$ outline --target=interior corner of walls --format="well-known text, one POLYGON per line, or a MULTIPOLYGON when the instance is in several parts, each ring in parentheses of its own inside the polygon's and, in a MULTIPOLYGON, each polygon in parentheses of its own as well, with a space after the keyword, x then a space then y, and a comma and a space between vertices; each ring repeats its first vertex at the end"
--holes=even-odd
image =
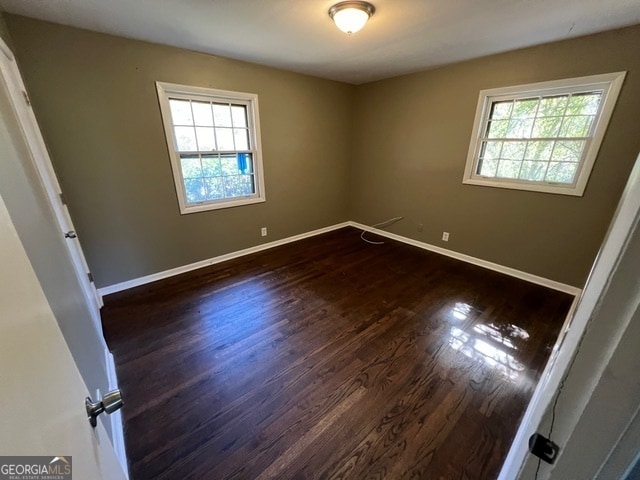
POLYGON ((50 148, 56 170, 65 170, 65 183, 75 187, 66 192, 74 222, 85 231, 83 246, 92 271, 100 280, 101 294, 116 282, 142 277, 148 274, 254 244, 254 234, 263 226, 269 226, 269 241, 279 230, 285 236, 346 218, 345 201, 349 186, 347 175, 352 126, 350 105, 354 86, 240 61, 21 17, 10 17, 7 22, 24 69, 24 80, 33 98, 41 128, 50 148), (148 79, 258 93, 267 201, 255 207, 239 207, 185 216, 176 215, 175 183, 169 162, 156 92, 148 79), (89 163, 79 160, 86 155, 81 146, 57 127, 58 101, 70 105, 69 116, 75 118, 69 128, 91 137, 94 144, 104 145, 89 163), (96 193, 86 181, 92 164, 100 164, 103 187, 96 193), (92 52, 103 52, 104 61, 98 65, 78 63, 77 58, 92 52), (135 119, 137 134, 132 141, 127 126, 117 122, 123 113, 135 119), (336 151, 327 165, 325 151, 327 138, 332 138, 336 151), (100 112, 95 122, 81 122, 90 112, 100 112), (106 93, 86 99, 81 92, 92 90, 106 93), (209 73, 220 68, 222 73, 211 80, 209 73), (149 172, 142 181, 136 178, 141 170, 149 172), (290 138, 291 128, 299 129, 295 139, 290 138), (159 155, 163 155, 162 168, 156 168, 159 155), (123 241, 123 231, 136 242, 123 241), (68 86, 58 93, 54 83, 68 86), (290 164, 301 174, 293 175, 290 164), (216 243, 209 239, 216 234, 216 243), (112 201, 117 195, 121 202, 112 201))

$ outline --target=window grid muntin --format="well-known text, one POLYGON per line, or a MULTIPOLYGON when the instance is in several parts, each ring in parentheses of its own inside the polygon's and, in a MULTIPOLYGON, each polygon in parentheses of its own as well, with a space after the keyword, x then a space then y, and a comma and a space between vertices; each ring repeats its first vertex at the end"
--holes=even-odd
POLYGON ((205 153, 180 153, 180 168, 185 188, 185 195, 188 204, 198 204, 210 202, 218 202, 230 198, 248 197, 254 195, 256 190, 255 169, 254 160, 251 154, 239 153, 247 156, 243 159, 245 163, 245 168, 240 168, 240 158, 236 155, 231 153, 211 152, 205 153), (231 190, 228 186, 231 179, 237 179, 239 183, 246 179, 250 185, 250 192, 245 192, 237 193, 231 190), (219 174, 215 175, 208 175, 205 171, 203 160, 208 160, 212 158, 217 158, 219 174), (200 173, 192 176, 185 174, 185 160, 198 160, 200 173), (221 196, 209 195, 209 186, 206 181, 220 180, 224 194, 221 196), (196 200, 190 200, 193 196, 189 186, 195 180, 199 180, 205 193, 200 195, 200 199, 196 200), (222 165, 223 160, 231 160, 232 157, 236 157, 235 161, 238 163, 237 173, 228 173, 222 165))
POLYGON ((176 95, 168 95, 175 151, 180 154, 187 153, 207 152, 211 151, 222 152, 253 152, 252 126, 250 121, 249 102, 239 101, 235 101, 231 102, 227 100, 217 98, 213 99, 201 98, 195 98, 190 96, 176 95), (188 102, 191 115, 192 124, 174 122, 174 111, 172 107, 172 100, 188 102), (193 102, 204 103, 208 103, 211 110, 213 126, 196 124, 193 102), (179 148, 176 128, 189 128, 193 129, 193 136, 196 146, 196 150, 185 150, 179 148), (212 132, 214 137, 214 143, 216 148, 209 150, 200 149, 197 128, 212 128, 212 132), (216 125, 216 119, 213 110, 213 105, 227 105, 230 111, 231 126, 216 125), (223 149, 217 148, 219 144, 218 139, 218 130, 224 131, 230 130, 234 148, 230 149, 223 149), (244 115, 246 126, 235 126, 233 116, 231 112, 233 107, 242 107, 244 110, 244 115), (245 131, 248 149, 242 149, 236 148, 236 137, 235 132, 239 130, 245 131))
POLYGON ((583 195, 591 174, 624 82, 626 71, 615 72, 572 78, 567 78, 528 84, 493 88, 479 91, 475 117, 463 177, 463 184, 497 188, 576 196, 583 195), (515 180, 481 176, 476 173, 478 164, 481 145, 480 139, 484 134, 490 99, 495 101, 504 99, 508 100, 516 97, 547 96, 548 95, 603 90, 599 111, 597 111, 591 138, 585 143, 574 185, 547 182, 515 180))
MULTIPOLYGON (((171 128, 174 152, 178 160, 178 171, 184 192, 184 200, 187 206, 210 205, 208 204, 224 203, 242 198, 259 198, 259 185, 256 178, 256 173, 254 139, 253 115, 251 101, 239 99, 230 100, 225 97, 191 94, 172 93, 166 95, 169 106, 169 115, 171 122, 171 128), (209 103, 211 109, 214 104, 223 105, 228 105, 230 109, 235 106, 243 107, 246 126, 233 126, 233 115, 231 115, 232 127, 215 127, 215 117, 212 110, 212 115, 214 123, 214 136, 216 128, 243 129, 246 133, 248 149, 234 150, 179 150, 177 142, 176 127, 188 127, 197 128, 193 106, 193 102, 209 103), (183 156, 204 156, 213 154, 249 154, 252 173, 235 175, 236 177, 250 176, 252 193, 241 195, 228 195, 223 180, 234 175, 221 175, 216 177, 185 178, 183 174, 182 161, 183 156), (203 181, 211 178, 217 178, 222 181, 225 192, 225 196, 221 198, 195 201, 189 201, 189 195, 187 181, 197 179, 203 181), (173 122, 174 117, 171 105, 171 100, 187 101, 189 105, 193 124, 177 124, 173 122)), ((198 147, 198 141, 197 134, 195 134, 196 147, 198 147)), ((233 141, 235 147, 235 135, 233 141)), ((215 140, 217 147, 217 136, 215 140)))
MULTIPOLYGON (((184 214, 257 203, 265 201, 264 180, 260 139, 260 131, 258 98, 257 94, 230 91, 161 82, 155 82, 171 164, 180 212, 184 214), (238 112, 232 111, 232 127, 243 127, 237 119, 246 121, 246 128, 241 134, 246 138, 248 150, 238 150, 238 153, 250 154, 250 165, 253 171, 249 182, 254 195, 237 197, 230 196, 224 199, 204 202, 188 203, 180 155, 201 153, 204 157, 209 154, 236 154, 236 151, 224 150, 207 150, 200 152, 194 151, 198 146, 191 144, 189 150, 179 151, 176 144, 176 135, 173 126, 173 116, 169 102, 170 99, 192 101, 189 105, 189 115, 197 117, 193 107, 196 102, 203 101, 207 104, 219 103, 243 106, 243 116, 237 116, 238 112)), ((192 118, 185 122, 175 122, 179 125, 192 123, 192 118)), ((238 137, 234 137, 234 146, 238 148, 238 137)), ((194 123, 211 126, 205 122, 196 121, 194 123)), ((243 137, 240 141, 245 142, 243 137)))
POLYGON ((531 183, 540 183, 574 185, 579 177, 582 161, 588 149, 589 140, 593 137, 597 124, 598 117, 602 109, 604 97, 604 89, 586 89, 577 87, 573 89, 565 89, 560 93, 556 91, 538 95, 519 94, 506 96, 487 97, 486 102, 486 116, 483 121, 484 127, 484 135, 478 139, 479 150, 477 157, 475 175, 484 178, 495 178, 501 180, 531 183), (558 134, 562 131, 567 118, 574 118, 578 117, 590 117, 588 136, 580 137, 531 137, 537 119, 557 118, 562 119, 558 128, 558 134), (543 181, 520 178, 525 162, 532 161, 525 158, 529 143, 552 140, 553 144, 549 159, 546 163, 546 167, 543 181), (501 158, 505 142, 525 142, 523 156, 519 161, 518 173, 516 177, 497 176, 501 162, 506 161, 514 162, 519 160, 501 158), (488 137, 494 121, 507 121, 507 130, 513 118, 520 121, 526 119, 532 119, 528 137, 488 137), (583 141, 580 157, 575 162, 561 161, 553 161, 553 155, 557 144, 567 141, 583 141), (566 115, 573 97, 592 95, 598 96, 596 111, 591 114, 581 113, 566 115), (489 141, 498 141, 502 143, 500 153, 498 157, 494 176, 483 175, 481 172, 485 158, 484 154, 489 141), (560 164, 564 163, 577 164, 570 182, 559 182, 548 179, 549 169, 552 163, 560 164), (567 98, 562 115, 546 115, 538 116, 543 100, 556 98, 567 98), (524 117, 514 117, 515 103, 523 102, 536 100, 535 112, 532 116, 524 117), (510 103, 509 115, 505 118, 501 117, 494 119, 493 115, 497 106, 505 103, 510 103))

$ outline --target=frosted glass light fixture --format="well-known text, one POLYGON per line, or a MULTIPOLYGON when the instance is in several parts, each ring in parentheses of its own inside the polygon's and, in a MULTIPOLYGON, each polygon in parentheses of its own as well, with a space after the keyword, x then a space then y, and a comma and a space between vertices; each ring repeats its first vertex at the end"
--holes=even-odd
POLYGON ((333 5, 329 10, 329 15, 334 21, 337 27, 344 32, 348 34, 354 33, 362 29, 368 20, 375 12, 375 7, 370 3, 363 1, 345 1, 333 5))

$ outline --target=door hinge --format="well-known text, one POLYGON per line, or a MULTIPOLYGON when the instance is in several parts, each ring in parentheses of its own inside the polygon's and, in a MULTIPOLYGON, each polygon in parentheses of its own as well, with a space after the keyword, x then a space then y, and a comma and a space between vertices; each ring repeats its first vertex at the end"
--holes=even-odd
POLYGON ((23 96, 27 105, 30 106, 31 106, 31 102, 29 97, 26 91, 22 91, 23 96))
POLYGON ((66 205, 66 200, 62 192, 60 192, 59 195, 60 200, 63 205, 66 205))
POLYGON ((90 282, 93 283, 94 281, 93 274, 92 276, 91 272, 87 272, 87 275, 90 282))

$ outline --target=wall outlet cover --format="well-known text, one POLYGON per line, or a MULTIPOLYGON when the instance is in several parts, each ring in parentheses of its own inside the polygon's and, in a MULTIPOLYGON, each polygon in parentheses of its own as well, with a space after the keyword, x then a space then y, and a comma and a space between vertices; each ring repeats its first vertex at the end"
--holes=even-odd
POLYGON ((529 438, 529 451, 535 456, 550 464, 553 464, 560 450, 559 446, 549 439, 536 432, 529 438))

